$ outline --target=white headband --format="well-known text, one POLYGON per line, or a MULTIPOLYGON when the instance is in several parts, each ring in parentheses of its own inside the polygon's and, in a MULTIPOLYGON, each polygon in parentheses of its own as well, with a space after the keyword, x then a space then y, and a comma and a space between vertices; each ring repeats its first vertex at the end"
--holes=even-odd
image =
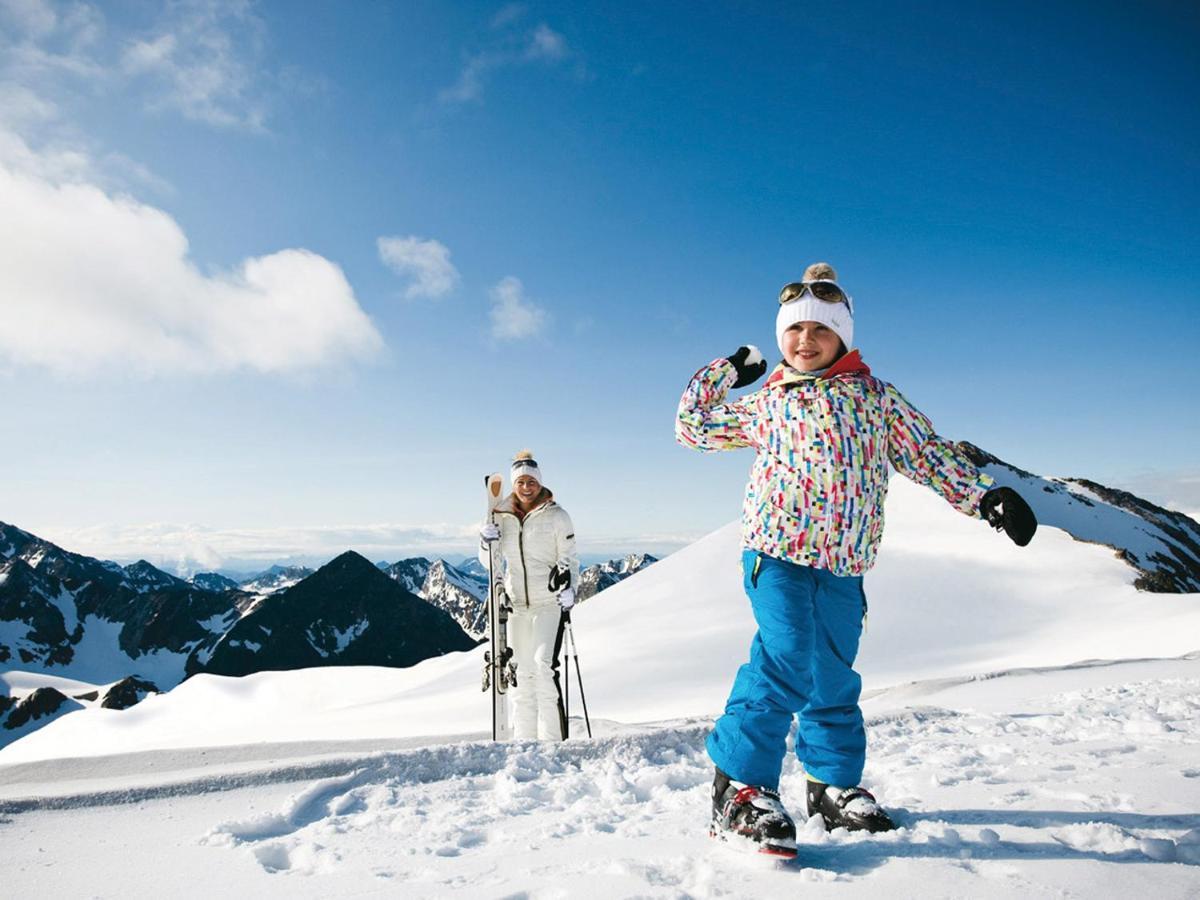
POLYGON ((515 486, 516 479, 522 476, 529 476, 535 478, 539 484, 544 484, 540 470, 536 461, 532 459, 525 458, 516 460, 512 463, 511 470, 511 480, 515 486))

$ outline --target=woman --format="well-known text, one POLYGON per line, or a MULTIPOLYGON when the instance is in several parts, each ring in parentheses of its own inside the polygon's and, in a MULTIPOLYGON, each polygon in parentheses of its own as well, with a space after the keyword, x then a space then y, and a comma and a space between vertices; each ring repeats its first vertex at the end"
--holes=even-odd
POLYGON ((511 692, 514 738, 562 740, 567 737, 567 725, 559 678, 558 658, 562 642, 565 613, 574 605, 579 573, 573 525, 567 512, 554 501, 552 492, 543 485, 541 470, 529 451, 521 451, 512 462, 511 473, 513 492, 495 509, 495 524, 485 523, 480 532, 481 542, 480 561, 487 566, 489 544, 497 541, 505 566, 504 586, 512 607, 507 626, 508 641, 517 664, 517 685, 511 692))

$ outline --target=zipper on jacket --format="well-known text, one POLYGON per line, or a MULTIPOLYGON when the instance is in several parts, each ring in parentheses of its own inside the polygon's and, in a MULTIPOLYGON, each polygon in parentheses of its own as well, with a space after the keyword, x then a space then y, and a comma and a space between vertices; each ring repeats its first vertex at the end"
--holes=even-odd
POLYGON ((519 521, 519 531, 518 535, 519 543, 519 550, 522 568, 526 602, 527 608, 531 606, 528 577, 528 572, 523 550, 523 521, 519 521))
POLYGON ((533 515, 548 507, 551 503, 547 502, 535 508, 523 517, 516 516, 518 523, 518 540, 526 602, 527 607, 531 607, 527 567, 523 547, 523 539, 524 521, 533 515))

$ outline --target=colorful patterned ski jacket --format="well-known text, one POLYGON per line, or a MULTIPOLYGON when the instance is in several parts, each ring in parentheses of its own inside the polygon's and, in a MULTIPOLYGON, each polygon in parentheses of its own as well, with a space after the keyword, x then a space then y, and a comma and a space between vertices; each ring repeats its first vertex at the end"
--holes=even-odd
POLYGON ((743 546, 779 559, 828 570, 837 575, 860 575, 873 566, 883 528, 890 463, 905 476, 938 492, 959 511, 978 518, 979 501, 994 482, 959 454, 953 444, 935 433, 931 422, 890 384, 874 377, 854 349, 817 378, 780 364, 761 389, 729 404, 724 401, 737 376, 734 365, 722 358, 697 371, 680 399, 675 428, 678 443, 705 453, 753 446, 757 453, 746 490, 742 516, 743 546))

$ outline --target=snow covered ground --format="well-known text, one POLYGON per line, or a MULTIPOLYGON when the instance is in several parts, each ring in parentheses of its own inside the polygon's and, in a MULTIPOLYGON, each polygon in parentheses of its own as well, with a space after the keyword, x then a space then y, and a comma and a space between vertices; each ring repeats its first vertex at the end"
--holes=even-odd
MULTIPOLYGON (((628 727, 605 723, 603 737, 552 745, 433 740, 425 746, 386 750, 337 745, 161 751, 142 755, 31 763, 0 768, 0 840, 5 850, 5 892, 13 896, 188 896, 220 889, 238 896, 718 897, 779 896, 794 890, 841 896, 1118 896, 1195 897, 1200 886, 1200 656, 1180 660, 1120 663, 1013 673, 987 679, 908 685, 874 695, 866 704, 871 752, 866 781, 897 814, 901 831, 874 837, 825 832, 818 821, 800 825, 798 860, 784 865, 739 855, 706 837, 705 814, 711 770, 702 746, 708 719, 628 727), (133 865, 111 866, 112 859, 136 859, 133 865)), ((803 775, 790 758, 781 789, 793 806, 803 793, 803 775)))
MULTIPOLYGON (((411 669, 334 668, 227 678, 200 676, 128 710, 75 712, 0 750, 0 842, 5 854, 5 894, 55 896, 206 895, 222 888, 238 896, 774 896, 797 889, 849 896, 1121 896, 1152 891, 1159 898, 1200 896, 1200 654, 1200 596, 1136 593, 1132 572, 1106 548, 1077 542, 1048 527, 1025 550, 949 509, 931 494, 896 480, 883 553, 867 584, 871 615, 860 658, 869 731, 867 783, 896 814, 903 829, 884 836, 827 835, 817 822, 801 826, 799 858, 788 865, 743 857, 705 837, 710 768, 702 742, 754 631, 737 572, 737 526, 723 529, 609 590, 576 614, 576 631, 596 737, 555 745, 495 745, 482 739, 488 704, 478 689, 481 650, 433 659, 411 669)), ((803 774, 790 759, 782 786, 784 798, 799 813, 803 774)))

